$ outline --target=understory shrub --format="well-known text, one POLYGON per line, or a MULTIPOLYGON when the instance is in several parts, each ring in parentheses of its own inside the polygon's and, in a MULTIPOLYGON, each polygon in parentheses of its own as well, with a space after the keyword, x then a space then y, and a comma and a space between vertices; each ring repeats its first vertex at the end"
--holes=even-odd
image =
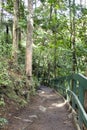
POLYGON ((0 118, 0 128, 3 128, 4 125, 8 123, 8 121, 4 118, 0 118))

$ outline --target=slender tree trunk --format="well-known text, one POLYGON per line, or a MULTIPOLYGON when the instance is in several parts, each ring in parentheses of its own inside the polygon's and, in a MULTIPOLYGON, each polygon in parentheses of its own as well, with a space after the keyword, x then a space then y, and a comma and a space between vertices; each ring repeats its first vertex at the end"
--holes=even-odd
POLYGON ((13 42, 12 51, 13 63, 17 63, 18 57, 18 35, 19 37, 18 32, 18 23, 19 15, 18 17, 19 11, 18 13, 19 9, 19 0, 14 0, 14 13, 13 26, 13 42))
POLYGON ((55 41, 54 53, 54 77, 55 79, 57 75, 56 70, 57 72, 57 65, 56 67, 57 61, 57 54, 56 56, 57 52, 57 51, 56 45, 57 41, 56 37, 57 39, 56 34, 56 33, 53 35, 55 35, 55 39, 54 43, 55 41))
POLYGON ((72 72, 75 73, 76 69, 77 62, 76 57, 76 50, 75 37, 76 34, 75 29, 75 0, 73 0, 73 11, 71 11, 71 6, 72 8, 71 4, 71 0, 69 0, 70 16, 70 45, 72 52, 72 72))
MULTIPOLYGON (((77 65, 76 56, 76 50, 75 37, 76 32, 75 31, 75 0, 73 0, 73 13, 71 9, 72 9, 71 0, 69 0, 70 16, 70 45, 72 52, 72 73, 75 73, 76 69, 76 63, 77 65)), ((74 80, 72 80, 72 89, 73 91, 74 84, 74 80)))
POLYGON ((33 1, 32 0, 28 0, 28 11, 27 24, 27 35, 26 48, 26 75, 27 75, 30 80, 32 76, 32 51, 33 37, 33 1))
POLYGON ((52 20, 52 4, 51 2, 50 9, 50 20, 52 20))
POLYGON ((73 20, 72 24, 73 28, 72 39, 72 52, 73 60, 72 58, 73 62, 73 65, 72 70, 74 74, 76 70, 77 61, 76 58, 76 50, 75 37, 76 34, 75 29, 75 0, 73 0, 73 20))
POLYGON ((49 60, 47 66, 48 64, 48 84, 50 80, 50 63, 49 60))
POLYGON ((3 20, 2 16, 3 12, 2 5, 2 0, 0 0, 0 33, 2 30, 2 18, 3 20))
POLYGON ((71 0, 69 0, 69 6, 70 12, 69 10, 70 18, 70 49, 72 45, 72 18, 71 5, 71 0))
MULTIPOLYGON (((57 29, 56 24, 55 22, 55 29, 54 34, 55 39, 54 44, 55 42, 54 53, 54 77, 55 79, 57 75, 56 71, 57 73, 57 50, 56 46, 58 38, 57 40, 57 33, 56 35, 57 32, 56 27, 57 29)), ((57 21, 57 10, 55 8, 55 21, 56 23, 57 21)))
POLYGON ((2 0, 0 0, 0 26, 1 24, 1 14, 2 4, 2 0))
POLYGON ((80 0, 80 6, 82 6, 82 0, 80 0))
POLYGON ((9 41, 9 28, 7 24, 6 26, 6 42, 8 45, 9 41))
MULTIPOLYGON (((21 46, 21 27, 19 27, 18 30, 18 37, 19 49, 21 46)), ((21 9, 20 11, 21 4, 21 0, 19 0, 18 3, 18 11, 19 9, 18 16, 20 20, 21 14, 20 13, 21 9)))

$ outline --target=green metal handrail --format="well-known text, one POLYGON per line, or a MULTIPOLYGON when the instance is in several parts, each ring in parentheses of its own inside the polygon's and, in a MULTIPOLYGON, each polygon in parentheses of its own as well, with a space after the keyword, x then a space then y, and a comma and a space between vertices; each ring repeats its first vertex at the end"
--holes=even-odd
POLYGON ((59 91, 60 89, 62 92, 62 94, 67 95, 68 98, 69 96, 72 103, 72 107, 75 109, 77 108, 74 106, 77 106, 78 110, 78 118, 79 124, 82 130, 82 125, 84 124, 87 128, 87 114, 84 109, 84 98, 85 92, 87 89, 87 78, 84 76, 80 74, 73 74, 73 75, 61 77, 59 79, 59 77, 55 79, 51 79, 50 83, 52 84, 50 85, 53 85, 55 89, 59 91))

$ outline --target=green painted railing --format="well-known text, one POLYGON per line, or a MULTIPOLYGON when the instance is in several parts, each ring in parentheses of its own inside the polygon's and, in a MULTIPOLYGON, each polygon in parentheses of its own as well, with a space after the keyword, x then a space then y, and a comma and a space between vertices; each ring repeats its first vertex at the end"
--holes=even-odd
POLYGON ((76 110, 78 117, 78 121, 81 128, 82 130, 83 124, 84 124, 87 129, 87 114, 84 108, 84 103, 85 93, 87 90, 87 78, 84 76, 80 74, 74 74, 70 76, 60 77, 59 79, 59 77, 55 79, 53 79, 50 81, 50 85, 53 86, 54 86, 55 89, 65 96, 66 96, 66 98, 70 101, 72 106, 74 110, 76 110))

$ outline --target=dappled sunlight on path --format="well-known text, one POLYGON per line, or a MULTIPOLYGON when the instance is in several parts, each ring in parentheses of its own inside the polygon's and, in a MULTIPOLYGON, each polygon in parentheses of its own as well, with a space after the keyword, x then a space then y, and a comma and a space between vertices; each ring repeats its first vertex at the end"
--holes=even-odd
POLYGON ((75 130, 72 120, 72 118, 69 118, 69 114, 70 114, 66 106, 66 101, 63 100, 62 96, 61 96, 54 91, 53 89, 42 86, 37 92, 36 96, 32 97, 32 98, 29 105, 20 111, 16 113, 9 120, 9 124, 7 129, 5 130, 75 130))

